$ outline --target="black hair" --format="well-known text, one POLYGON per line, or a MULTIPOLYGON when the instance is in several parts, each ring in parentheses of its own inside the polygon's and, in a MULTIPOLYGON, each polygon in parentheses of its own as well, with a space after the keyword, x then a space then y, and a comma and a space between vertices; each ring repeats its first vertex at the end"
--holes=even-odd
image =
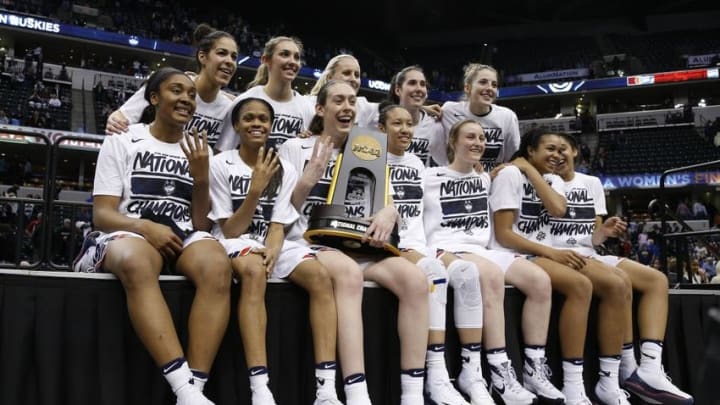
MULTIPOLYGON (((316 101, 316 105, 326 105, 328 92, 330 87, 337 84, 347 84, 347 82, 340 80, 328 80, 320 89, 317 95, 316 101)), ((315 135, 318 135, 322 133, 324 129, 323 117, 316 113, 313 117, 310 123, 308 128, 309 132, 315 135)))
POLYGON ((148 102, 148 106, 143 111, 141 115, 140 123, 150 124, 154 120, 156 111, 155 107, 151 102, 152 93, 159 93, 161 84, 170 77, 177 74, 184 75, 186 74, 178 69, 171 67, 162 67, 153 73, 144 84, 145 88, 144 95, 144 99, 148 102))
POLYGON ((529 148, 537 149, 543 136, 550 135, 555 135, 564 138, 570 143, 573 148, 577 148, 577 142, 573 136, 564 132, 551 131, 543 127, 538 127, 530 130, 522 135, 520 145, 518 151, 515 152, 511 158, 511 160, 518 158, 518 157, 529 158, 529 148))
MULTIPOLYGON (((233 128, 240 119, 240 113, 242 108, 252 102, 258 102, 264 105, 268 110, 270 114, 270 123, 271 129, 275 116, 274 110, 268 101, 258 98, 251 97, 243 99, 234 106, 231 115, 233 128)), ((277 195, 284 176, 284 170, 281 162, 279 162, 279 168, 272 176, 266 188, 262 192, 261 197, 265 197, 270 200, 274 199, 277 195)), ((277 149, 273 152, 277 154, 277 149)), ((242 143, 238 147, 242 147, 242 143)))
POLYGON ((404 68, 394 75, 390 83, 390 87, 388 91, 388 96, 386 100, 394 104, 400 104, 399 96, 394 93, 396 89, 402 86, 406 79, 407 73, 411 71, 417 71, 424 74, 423 68, 418 65, 412 65, 404 68))
POLYGON ((252 97, 243 99, 235 105, 231 113, 231 118, 233 126, 237 123, 240 117, 240 111, 242 107, 251 102, 258 102, 262 104, 269 110, 271 122, 274 121, 275 115, 274 109, 270 103, 263 99, 252 97))
POLYGON ((379 124, 386 125, 387 117, 391 110, 398 108, 406 109, 398 104, 394 104, 387 101, 381 101, 378 106, 379 111, 378 122, 379 124))
POLYGON ((196 69, 198 73, 202 68, 199 57, 199 52, 209 53, 217 40, 225 37, 235 41, 235 38, 230 34, 224 31, 218 30, 205 23, 200 23, 193 32, 193 42, 196 48, 195 58, 197 65, 196 69))

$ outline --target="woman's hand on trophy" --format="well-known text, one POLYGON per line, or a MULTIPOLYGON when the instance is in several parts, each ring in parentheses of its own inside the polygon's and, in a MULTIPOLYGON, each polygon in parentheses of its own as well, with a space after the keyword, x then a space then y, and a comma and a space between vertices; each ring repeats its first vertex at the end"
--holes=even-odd
POLYGON ((369 244, 374 247, 382 248, 387 241, 389 240, 398 217, 398 213, 394 206, 388 205, 380 210, 368 219, 372 222, 363 236, 362 241, 369 244))

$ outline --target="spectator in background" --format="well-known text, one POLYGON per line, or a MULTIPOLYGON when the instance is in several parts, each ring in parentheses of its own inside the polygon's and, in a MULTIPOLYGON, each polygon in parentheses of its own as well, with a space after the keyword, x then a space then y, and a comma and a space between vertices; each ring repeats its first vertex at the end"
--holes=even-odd
POLYGON ((0 109, 0 125, 5 125, 9 124, 9 119, 6 114, 5 111, 0 109))
POLYGON ((580 152, 582 157, 582 161, 585 163, 589 163, 591 159, 591 151, 588 145, 584 142, 580 142, 580 152))
POLYGON ((63 81, 70 81, 70 78, 67 71, 66 66, 63 62, 60 72, 58 76, 58 80, 63 81))
POLYGON ((694 218, 697 219, 706 219, 708 218, 708 214, 707 210, 705 206, 701 201, 697 200, 693 203, 692 209, 694 218))
POLYGON ((678 204, 676 210, 676 215, 679 219, 684 220, 688 220, 693 218, 692 212, 690 210, 688 206, 687 198, 683 198, 678 204))
POLYGON ((692 259, 690 263, 689 269, 690 273, 690 280, 692 284, 705 284, 709 281, 704 271, 700 268, 699 263, 697 259, 692 259))
POLYGON ((706 256, 702 261, 702 268, 710 281, 713 278, 717 275, 716 268, 716 264, 713 256, 706 256))

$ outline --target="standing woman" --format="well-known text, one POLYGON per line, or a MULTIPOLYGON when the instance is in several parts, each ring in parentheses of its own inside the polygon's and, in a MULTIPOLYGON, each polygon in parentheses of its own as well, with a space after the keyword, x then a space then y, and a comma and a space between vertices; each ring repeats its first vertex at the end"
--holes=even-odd
POLYGON ((535 263, 544 269, 550 277, 553 288, 565 296, 559 319, 561 349, 563 358, 564 383, 563 390, 567 404, 591 404, 585 393, 583 378, 583 357, 589 310, 593 292, 599 298, 598 319, 600 362, 600 378, 594 392, 603 405, 628 404, 625 394, 619 387, 618 379, 624 324, 616 321, 616 315, 625 313, 630 292, 623 277, 614 272, 610 272, 602 265, 571 250, 561 250, 550 247, 548 231, 549 216, 564 217, 567 206, 562 178, 552 173, 562 159, 563 137, 537 128, 530 131, 523 136, 517 156, 510 165, 500 170, 492 185, 490 200, 495 227, 492 248, 533 255, 535 263))
MULTIPOLYGON (((311 100, 314 105, 316 97, 320 90, 328 81, 333 80, 346 81, 355 91, 357 95, 361 84, 361 69, 358 61, 353 55, 345 54, 339 54, 329 60, 324 70, 313 87, 310 92, 311 100)), ((363 96, 356 97, 356 122, 358 126, 374 128, 378 123, 378 103, 370 102, 363 96)))
MULTIPOLYGON (((197 107, 193 116, 187 123, 185 129, 189 130, 195 128, 199 131, 206 131, 209 145, 214 148, 224 124, 225 111, 232 102, 232 96, 220 90, 228 85, 236 70, 237 66, 236 62, 238 55, 237 45, 233 37, 227 32, 217 30, 204 23, 198 25, 193 34, 197 49, 196 60, 198 67, 198 74, 194 77, 195 85, 197 89, 196 98, 197 107)), ((106 125, 106 134, 110 135, 127 132, 128 125, 140 122, 144 110, 149 103, 143 98, 144 88, 142 87, 117 110, 109 116, 106 125)))
POLYGON ((464 70, 464 84, 465 100, 456 102, 446 102, 443 106, 442 122, 446 135, 454 124, 465 119, 471 119, 477 122, 483 127, 486 145, 486 149, 482 160, 485 170, 489 171, 499 164, 509 161, 511 157, 518 149, 520 142, 520 134, 517 116, 512 110, 495 104, 498 92, 498 78, 497 71, 491 66, 473 63, 466 66, 464 70))
MULTIPOLYGON (((302 235, 307 229, 309 216, 312 206, 325 203, 337 157, 343 147, 354 124, 356 115, 356 97, 354 89, 348 83, 329 80, 317 95, 316 114, 309 129, 314 135, 304 139, 299 138, 289 141, 280 148, 280 153, 301 175, 292 197, 293 204, 301 214, 288 238, 303 242, 302 235)), ((365 280, 374 281, 393 292, 399 299, 398 318, 398 331, 401 348, 401 405, 423 404, 424 357, 427 340, 428 310, 426 278, 420 269, 402 257, 391 257, 357 256, 356 260, 363 268, 365 280)), ((352 201, 346 201, 346 206, 358 216, 370 217, 371 223, 365 235, 366 240, 373 246, 381 247, 388 239, 399 215, 393 206, 389 205, 374 212, 363 212, 364 206, 359 206, 352 201)), ((348 396, 348 404, 366 403, 370 401, 351 402, 350 398, 356 382, 364 381, 364 374, 357 378, 345 374, 346 392, 348 396)), ((354 356, 362 356, 362 333, 355 335, 354 356)), ((339 312, 339 321, 343 322, 343 315, 339 312)), ((355 373, 364 373, 364 366, 355 373)), ((346 363, 341 354, 341 363, 346 363)))
POLYGON ((207 217, 210 209, 208 161, 209 150, 205 137, 193 130, 193 136, 183 135, 183 129, 195 111, 195 86, 192 80, 179 70, 171 68, 161 68, 150 77, 145 88, 145 99, 155 110, 153 123, 130 125, 127 136, 107 137, 100 150, 94 186, 93 221, 99 231, 89 234, 73 267, 77 271, 103 271, 115 274, 125 289, 130 320, 140 339, 166 378, 181 405, 204 405, 213 404, 201 392, 226 328, 229 315, 230 281, 230 263, 221 245, 208 232, 212 223, 207 217), (194 282, 196 292, 189 316, 189 341, 186 361, 167 305, 160 289, 158 277, 166 265, 194 282))
MULTIPOLYGON (((448 167, 427 168, 425 179, 425 228, 429 244, 443 251, 451 253, 475 265, 474 285, 462 284, 466 288, 456 289, 456 299, 462 300, 467 291, 481 289, 484 320, 481 333, 459 332, 463 346, 463 367, 458 379, 459 388, 472 397, 485 392, 480 365, 480 345, 482 341, 490 369, 492 391, 504 404, 531 404, 539 398, 546 402, 562 404, 565 399, 562 393, 550 383, 545 352, 550 315, 552 290, 549 277, 541 268, 524 258, 509 252, 488 249, 494 225, 490 213, 488 201, 491 184, 490 174, 474 169, 486 149, 483 128, 473 120, 467 119, 454 124, 450 131, 447 149, 448 167), (525 359, 523 370, 524 388, 518 381, 506 351, 504 297, 505 283, 513 285, 525 295, 521 321, 525 359)), ((454 263, 450 263, 448 269, 451 274, 454 263)))
MULTIPOLYGON (((578 149, 576 139, 569 135, 561 134, 566 145, 562 149, 562 157, 556 168, 556 172, 565 182, 565 194, 568 201, 568 208, 564 218, 551 218, 549 235, 553 246, 559 249, 570 249, 619 270, 631 288, 641 292, 638 308, 638 324, 641 348, 641 360, 639 368, 635 358, 633 332, 632 303, 627 303, 625 315, 625 330, 620 368, 620 380, 623 386, 649 403, 677 404, 690 405, 694 398, 676 387, 665 374, 662 367, 662 352, 667 323, 668 307, 668 279, 662 272, 629 259, 610 255, 598 255, 593 248, 609 238, 624 234, 628 225, 618 217, 610 217, 604 223, 602 217, 607 215, 604 191, 600 181, 597 177, 575 172, 575 165, 578 149)), ((616 270, 606 269, 611 272, 616 270)))
POLYGON ((274 405, 275 401, 268 387, 267 357, 265 344, 267 317, 265 306, 266 278, 271 277, 290 280, 308 291, 310 305, 310 317, 313 334, 317 388, 315 405, 339 405, 335 390, 335 376, 336 372, 335 351, 337 316, 333 291, 333 280, 311 249, 291 241, 285 241, 284 227, 294 222, 299 216, 289 201, 297 179, 296 171, 281 160, 272 148, 265 149, 274 116, 272 107, 263 99, 247 98, 237 103, 232 113, 233 124, 241 141, 239 148, 216 155, 211 161, 211 190, 213 206, 210 218, 216 222, 213 232, 226 248, 234 273, 241 284, 241 293, 238 306, 240 328, 251 384, 253 405, 274 405))
MULTIPOLYGON (((296 38, 283 36, 276 36, 266 42, 261 59, 262 64, 257 70, 255 78, 248 86, 248 90, 238 96, 226 110, 225 118, 226 122, 231 123, 233 107, 243 99, 253 97, 265 100, 272 106, 275 112, 275 117, 270 134, 268 146, 277 149, 281 144, 306 130, 314 114, 313 104, 306 98, 291 88, 293 83, 302 65, 303 46, 300 40, 296 38)), ((223 151, 237 148, 238 140, 237 135, 231 125, 225 125, 215 148, 223 151)))
MULTIPOLYGON (((310 98, 314 106, 316 98, 315 97, 325 83, 330 80, 336 80, 345 81, 355 89, 356 93, 359 91, 361 83, 361 69, 358 61, 353 55, 347 54, 339 54, 330 59, 321 75, 310 92, 310 98)), ((357 96, 356 103, 357 114, 356 115, 356 124, 361 127, 375 128, 378 124, 378 118, 379 108, 378 103, 370 102, 363 96, 357 96)), ((439 120, 442 112, 439 105, 421 106, 425 112, 430 114, 437 120, 439 120)))
POLYGON ((415 126, 413 140, 407 151, 416 155, 427 167, 436 165, 447 160, 445 153, 446 142, 442 124, 429 115, 423 108, 427 98, 427 82, 422 68, 416 65, 404 68, 393 77, 388 94, 388 100, 393 104, 397 104, 407 109, 411 115, 415 126))

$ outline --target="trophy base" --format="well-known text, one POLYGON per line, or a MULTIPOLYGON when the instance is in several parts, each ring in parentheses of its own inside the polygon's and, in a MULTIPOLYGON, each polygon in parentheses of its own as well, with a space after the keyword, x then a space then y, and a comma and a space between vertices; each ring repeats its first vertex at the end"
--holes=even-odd
POLYGON ((400 255, 398 247, 399 237, 396 225, 389 240, 381 249, 362 242, 362 238, 371 223, 361 218, 348 218, 345 214, 345 207, 338 205, 320 205, 314 207, 309 218, 308 229, 303 236, 310 243, 323 245, 358 254, 385 255, 389 254, 400 255))

